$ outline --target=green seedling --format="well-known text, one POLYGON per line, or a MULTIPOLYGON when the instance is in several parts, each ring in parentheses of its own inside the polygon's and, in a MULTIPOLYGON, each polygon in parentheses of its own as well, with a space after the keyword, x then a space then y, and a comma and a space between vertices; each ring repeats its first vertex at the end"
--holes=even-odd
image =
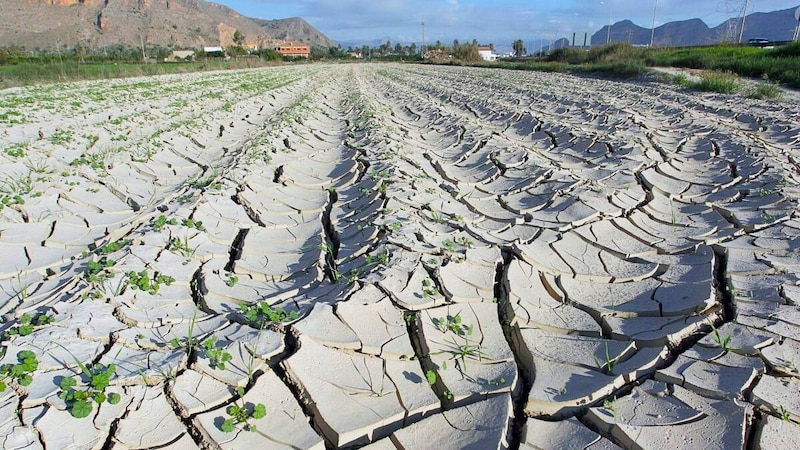
POLYGON ((445 219, 443 213, 439 211, 431 210, 430 213, 430 218, 433 222, 437 224, 441 224, 445 222, 445 219))
POLYGON ((375 265, 384 266, 388 266, 390 257, 388 253, 382 253, 378 255, 367 255, 365 258, 367 265, 371 266, 375 265))
POLYGON ((468 370, 466 361, 468 357, 474 359, 481 360, 487 357, 483 352, 480 345, 474 345, 470 344, 469 337, 473 333, 474 325, 470 325, 466 329, 464 337, 464 343, 460 344, 455 341, 455 339, 452 340, 454 350, 453 353, 458 361, 460 359, 463 374, 467 374, 468 370))
POLYGON ((85 274, 86 279, 91 283, 101 283, 107 279, 115 277, 113 273, 107 270, 108 268, 113 267, 116 262, 114 260, 110 259, 105 256, 102 256, 98 259, 90 258, 87 262, 87 268, 85 274))
POLYGON ((169 240, 167 247, 168 250, 173 251, 179 253, 184 256, 189 257, 193 255, 196 251, 197 247, 194 248, 190 247, 188 235, 183 238, 173 237, 169 240))
POLYGON ((129 239, 123 239, 125 240, 120 240, 110 243, 103 247, 99 249, 99 253, 104 255, 108 255, 116 252, 130 245, 133 242, 129 239))
POLYGON ((712 324, 711 326, 713 331, 712 339, 722 349, 727 352, 731 350, 730 344, 732 337, 732 333, 730 333, 724 337, 721 336, 718 329, 712 324))
POLYGON ((186 353, 188 354, 198 345, 197 340, 194 335, 194 329, 197 319, 197 309, 195 309, 187 331, 187 336, 183 342, 179 339, 177 337, 173 337, 170 342, 171 347, 176 350, 183 347, 186 349, 186 353))
POLYGON ((607 375, 613 375, 613 370, 616 363, 616 359, 612 358, 609 352, 608 342, 605 342, 605 361, 602 361, 593 355, 595 363, 600 370, 607 375))
POLYGON ((233 287, 238 283, 239 279, 235 274, 231 273, 227 273, 225 280, 225 284, 229 287, 233 287))
POLYGON ((173 277, 161 274, 156 275, 154 272, 152 279, 146 269, 139 272, 131 271, 128 274, 128 286, 133 290, 140 290, 155 295, 157 294, 162 284, 169 286, 176 280, 173 277))
POLYGON ((174 218, 169 219, 169 221, 165 215, 161 215, 152 222, 152 227, 155 231, 159 231, 163 230, 166 225, 177 225, 178 221, 174 218))
POLYGON ((261 329, 266 323, 278 323, 295 321, 298 317, 298 313, 293 310, 287 312, 284 308, 280 307, 272 308, 267 302, 263 302, 253 305, 249 305, 244 302, 240 302, 239 306, 242 314, 248 321, 254 324, 261 329))
MULTIPOLYGON (((220 428, 223 432, 228 433, 232 432, 240 425, 244 425, 244 431, 256 431, 256 426, 250 421, 261 419, 265 417, 267 413, 265 405, 261 403, 254 405, 248 403, 241 405, 235 404, 229 405, 226 409, 229 418, 224 421, 220 428)), ((236 389, 240 397, 244 394, 244 389, 240 387, 236 389)))
POLYGON ((232 355, 223 348, 215 346, 218 340, 214 335, 202 342, 202 347, 212 369, 217 368, 221 370, 225 370, 225 363, 232 360, 232 355))
POLYGON ((617 412, 615 408, 615 398, 611 399, 607 399, 603 401, 603 407, 609 411, 611 413, 612 417, 616 418, 617 416, 617 412))
POLYGON ((440 293, 437 287, 433 283, 431 279, 427 278, 422 281, 422 288, 423 286, 422 292, 423 298, 427 298, 439 295, 440 293))
POLYGON ((467 327, 462 324, 462 318, 459 313, 454 316, 449 315, 446 317, 433 319, 434 323, 439 330, 443 333, 447 333, 447 331, 450 331, 457 335, 463 335, 467 327))
POLYGON ((17 325, 9 329, 5 333, 5 337, 16 336, 25 336, 29 335, 38 327, 44 326, 53 323, 56 317, 45 314, 37 314, 36 316, 32 316, 26 313, 21 316, 17 325))
POLYGON ((12 380, 21 386, 29 386, 32 382, 32 376, 38 367, 38 361, 35 354, 31 351, 24 350, 17 353, 17 364, 5 364, 0 367, 0 392, 4 392, 7 387, 7 380, 12 380))
POLYGON ((783 421, 789 422, 791 419, 791 415, 788 410, 785 409, 783 405, 779 405, 778 412, 781 419, 783 421))
POLYGON ((195 221, 192 219, 188 219, 188 218, 183 220, 182 224, 187 227, 196 229, 199 231, 205 231, 205 228, 202 222, 203 221, 195 221))

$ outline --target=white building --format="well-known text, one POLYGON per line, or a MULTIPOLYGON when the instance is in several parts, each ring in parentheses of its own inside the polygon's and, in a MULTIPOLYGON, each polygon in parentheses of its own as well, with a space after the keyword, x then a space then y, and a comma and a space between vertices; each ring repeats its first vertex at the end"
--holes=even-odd
POLYGON ((498 55, 494 53, 491 47, 487 46, 479 46, 478 51, 480 55, 483 59, 485 61, 496 61, 498 56, 498 55))

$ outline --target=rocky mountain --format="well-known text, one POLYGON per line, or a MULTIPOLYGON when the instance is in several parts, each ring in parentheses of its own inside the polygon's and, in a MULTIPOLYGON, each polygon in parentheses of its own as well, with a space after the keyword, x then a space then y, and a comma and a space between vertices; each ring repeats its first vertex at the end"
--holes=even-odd
MULTIPOLYGON (((715 27, 711 28, 699 18, 689 20, 670 22, 656 27, 654 38, 655 46, 683 46, 706 45, 727 41, 737 41, 740 19, 731 19, 715 27)), ((762 38, 779 41, 792 39, 797 22, 794 17, 795 7, 767 13, 754 13, 746 16, 743 38, 744 42, 752 38, 762 38)), ((629 42, 635 45, 646 45, 650 43, 652 29, 638 26, 629 20, 623 20, 612 25, 610 31, 610 42, 629 42)), ((592 35, 591 41, 592 45, 604 45, 609 37, 609 29, 607 25, 592 35)))
POLYGON ((232 44, 234 33, 238 30, 244 37, 244 43, 262 46, 276 39, 290 40, 326 47, 336 44, 302 19, 298 18, 271 20, 263 20, 248 18, 225 6, 201 0, 0 0, 0 42, 2 46, 15 45, 27 48, 71 48, 78 45, 92 49, 117 44, 128 46, 156 45, 180 48, 197 48, 203 46, 228 46, 232 44))

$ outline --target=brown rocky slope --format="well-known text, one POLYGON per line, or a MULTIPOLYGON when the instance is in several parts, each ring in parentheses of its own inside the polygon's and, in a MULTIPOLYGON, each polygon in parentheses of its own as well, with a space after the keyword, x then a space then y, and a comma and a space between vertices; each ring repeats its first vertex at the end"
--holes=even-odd
POLYGON ((245 43, 262 45, 273 39, 286 39, 326 47, 336 44, 302 19, 259 20, 246 17, 225 6, 201 0, 0 0, 0 16, 7 18, 0 23, 0 47, 13 45, 29 48, 70 48, 79 45, 89 49, 118 44, 129 46, 149 45, 172 46, 178 48, 196 48, 202 46, 232 45, 234 32, 238 29, 245 37, 245 43))

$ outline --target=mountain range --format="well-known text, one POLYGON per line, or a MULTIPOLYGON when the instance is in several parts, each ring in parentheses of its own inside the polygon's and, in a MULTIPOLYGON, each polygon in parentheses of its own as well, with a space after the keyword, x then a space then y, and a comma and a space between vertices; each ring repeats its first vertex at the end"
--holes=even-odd
POLYGON ((228 46, 233 44, 235 31, 244 36, 243 43, 262 46, 270 41, 279 40, 296 41, 322 47, 336 46, 334 42, 300 18, 265 20, 246 17, 225 6, 201 0, 0 0, 0 42, 0 46, 14 45, 30 49, 39 48, 45 49, 81 47, 94 48, 119 44, 127 46, 154 45, 179 48, 196 48, 204 46, 228 46))
MULTIPOLYGON (((732 19, 712 28, 699 19, 692 19, 667 23, 655 28, 654 41, 654 46, 684 46, 707 45, 723 42, 737 42, 741 28, 740 19, 732 19)), ((746 16, 743 37, 743 43, 750 39, 767 39, 773 41, 784 41, 791 40, 798 23, 794 16, 795 8, 781 10, 764 13, 758 12, 746 16)), ((638 26, 629 20, 623 20, 612 25, 609 32, 609 27, 605 26, 591 36, 591 45, 600 45, 608 42, 628 42, 635 45, 650 45, 652 29, 638 26)))

